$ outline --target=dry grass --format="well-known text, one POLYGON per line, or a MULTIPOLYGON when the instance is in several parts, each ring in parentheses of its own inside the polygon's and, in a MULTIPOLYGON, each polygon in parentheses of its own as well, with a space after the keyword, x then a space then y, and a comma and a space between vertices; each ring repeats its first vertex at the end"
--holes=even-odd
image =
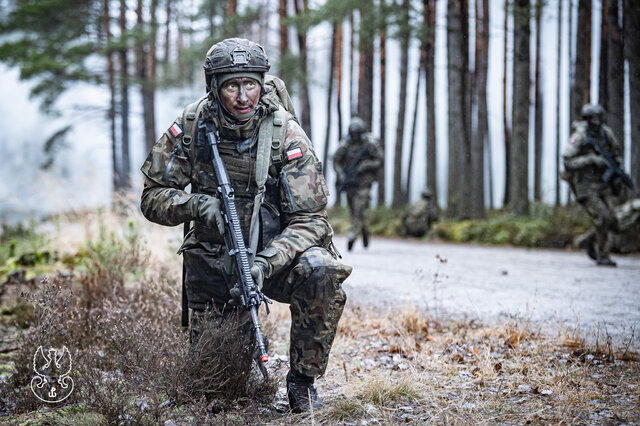
MULTIPOLYGON (((525 321, 515 319, 496 325, 450 319, 409 306, 387 310, 347 303, 326 374, 316 382, 326 405, 312 414, 292 415, 282 411, 284 376, 288 368, 289 307, 275 302, 268 317, 261 308, 262 325, 271 342, 270 383, 248 386, 246 365, 234 364, 234 354, 244 350, 229 338, 229 328, 210 330, 206 350, 190 352, 185 332, 179 327, 179 296, 180 258, 174 254, 180 242, 180 231, 151 225, 131 211, 128 219, 94 214, 59 220, 51 230, 56 246, 65 248, 61 258, 83 258, 82 264, 72 263, 67 275, 51 276, 27 297, 36 308, 24 319, 32 328, 19 330, 18 350, 9 354, 13 372, 0 399, 0 411, 9 414, 0 421, 20 422, 46 416, 52 424, 125 423, 158 424, 170 419, 179 424, 426 424, 558 424, 628 424, 640 422, 640 373, 638 356, 627 346, 616 347, 603 329, 600 338, 588 344, 576 329, 552 335, 525 321), (73 350, 76 391, 66 407, 43 407, 28 392, 32 352, 40 343, 52 346, 64 344, 73 350), (229 375, 232 369, 241 376, 229 375)), ((5 344, 18 328, 6 322, 0 330, 5 344)), ((8 365, 3 357, 1 372, 8 365)))

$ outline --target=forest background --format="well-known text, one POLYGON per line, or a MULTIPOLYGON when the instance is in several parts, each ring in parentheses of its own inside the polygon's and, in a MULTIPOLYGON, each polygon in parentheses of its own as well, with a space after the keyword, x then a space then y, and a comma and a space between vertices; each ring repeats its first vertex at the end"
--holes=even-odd
POLYGON ((0 152, 6 161, 0 172, 1 222, 83 207, 110 206, 116 191, 139 193, 142 177, 137 171, 154 141, 190 101, 204 94, 202 68, 205 50, 216 41, 229 36, 247 37, 264 45, 273 63, 271 72, 285 79, 293 95, 300 122, 311 136, 330 184, 334 183, 332 154, 352 115, 362 116, 385 151, 385 167, 374 190, 374 203, 397 207, 417 198, 424 187, 430 188, 450 219, 482 218, 488 209, 506 207, 512 213, 528 215, 532 200, 556 206, 570 201, 568 186, 558 179, 561 153, 584 102, 600 102, 608 112, 606 120, 625 147, 625 165, 636 183, 640 180, 639 3, 625 0, 561 1, 528 0, 424 1, 354 0, 350 1, 262 0, 256 2, 209 0, 62 0, 30 1, 2 0, 0 10, 0 60, 3 64, 0 152))

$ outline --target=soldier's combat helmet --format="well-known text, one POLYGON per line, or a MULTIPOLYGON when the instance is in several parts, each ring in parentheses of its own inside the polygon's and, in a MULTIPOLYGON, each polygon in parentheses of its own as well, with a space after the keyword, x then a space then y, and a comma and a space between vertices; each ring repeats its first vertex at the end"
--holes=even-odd
POLYGON ((598 117, 602 120, 606 112, 603 107, 597 104, 586 104, 582 107, 581 114, 583 119, 588 120, 593 117, 598 117))
POLYGON ((230 38, 221 41, 213 45, 208 51, 205 59, 204 68, 207 91, 208 93, 213 88, 218 88, 228 79, 234 77, 248 77, 259 81, 262 86, 264 83, 264 75, 270 68, 269 60, 263 47, 256 43, 246 39, 236 38, 230 38))
POLYGON ((430 200, 432 197, 432 193, 429 188, 425 188, 421 193, 421 197, 426 200, 430 200))
POLYGON ((365 124, 363 120, 361 118, 357 117, 353 117, 350 124, 349 123, 348 132, 349 134, 352 138, 357 135, 358 136, 366 131, 365 124))

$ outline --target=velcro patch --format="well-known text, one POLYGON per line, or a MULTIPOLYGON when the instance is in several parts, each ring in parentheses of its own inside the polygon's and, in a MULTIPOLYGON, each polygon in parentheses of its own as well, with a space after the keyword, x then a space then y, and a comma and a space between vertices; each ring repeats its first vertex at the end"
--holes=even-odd
POLYGON ((174 122, 172 126, 169 129, 169 130, 174 137, 176 137, 180 136, 183 132, 180 126, 175 122, 174 122))
POLYGON ((285 152, 286 156, 289 161, 303 156, 302 150, 300 147, 296 147, 285 152))

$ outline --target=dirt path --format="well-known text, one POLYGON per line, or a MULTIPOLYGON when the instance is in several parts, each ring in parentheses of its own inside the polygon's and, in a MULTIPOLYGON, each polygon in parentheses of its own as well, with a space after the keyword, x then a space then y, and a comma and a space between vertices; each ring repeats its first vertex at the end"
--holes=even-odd
POLYGON ((618 268, 597 267, 584 253, 570 251, 481 246, 375 238, 367 251, 358 242, 352 252, 346 252, 346 239, 337 237, 335 242, 342 253, 344 263, 354 266, 354 271, 345 284, 350 301, 393 306, 413 301, 436 315, 446 313, 489 321, 512 316, 546 324, 564 324, 570 327, 580 326, 583 336, 595 336, 598 331, 611 335, 623 342, 632 339, 635 347, 640 347, 640 330, 635 330, 640 324, 640 255, 614 255, 618 268))

